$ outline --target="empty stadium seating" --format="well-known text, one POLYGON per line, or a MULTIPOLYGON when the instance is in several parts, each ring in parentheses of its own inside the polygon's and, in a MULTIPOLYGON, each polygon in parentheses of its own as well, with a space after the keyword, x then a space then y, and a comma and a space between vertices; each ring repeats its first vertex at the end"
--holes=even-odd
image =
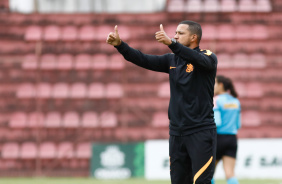
POLYGON ((18 143, 14 142, 8 142, 4 144, 2 148, 2 153, 1 151, 2 158, 7 159, 18 159, 20 154, 20 148, 18 143))
POLYGON ((68 54, 62 54, 58 56, 57 61, 57 69, 60 70, 68 70, 72 69, 73 65, 73 61, 74 59, 72 55, 68 54))
POLYGON ((169 123, 167 112, 158 112, 154 114, 152 120, 152 126, 157 127, 168 127, 169 123))
POLYGON ((24 142, 21 146, 20 151, 21 149, 20 154, 20 158, 25 159, 34 159, 36 158, 38 153, 38 149, 35 143, 31 142, 24 142))
POLYGON ((58 159, 69 158, 67 159, 72 158, 74 157, 74 148, 73 143, 69 142, 63 142, 59 143, 57 147, 57 151, 56 155, 58 159))
POLYGON ((74 26, 66 26, 62 28, 61 32, 62 36, 61 35, 62 40, 67 41, 75 41, 78 37, 78 32, 76 27, 74 26))
POLYGON ((38 152, 40 158, 45 159, 52 159, 56 158, 56 145, 52 142, 46 142, 42 143, 39 145, 38 152))
POLYGON ((32 27, 28 27, 26 30, 25 36, 25 40, 30 41, 32 41, 41 40, 43 36, 43 32, 41 27, 37 26, 30 26, 32 27))
POLYGON ((45 27, 45 28, 43 32, 43 39, 47 41, 59 41, 57 40, 61 39, 61 31, 59 27, 54 25, 52 25, 45 27))
POLYGON ((238 134, 239 138, 282 137, 281 114, 282 104, 281 100, 282 92, 281 83, 282 79, 281 66, 281 28, 280 24, 282 15, 278 1, 264 0, 169 0, 166 8, 167 12, 147 14, 50 14, 21 14, 11 12, 0 16, 0 55, 0 64, 2 68, 0 75, 0 107, 1 111, 0 124, 0 171, 8 171, 20 175, 17 169, 22 168, 36 176, 36 168, 43 173, 52 169, 57 177, 63 169, 63 175, 81 174, 88 175, 91 155, 91 143, 119 141, 143 141, 149 139, 167 139, 169 121, 167 115, 170 94, 169 75, 145 70, 126 61, 115 48, 104 43, 108 33, 114 31, 114 26, 118 25, 121 38, 131 46, 145 53, 161 55, 172 52, 169 48, 155 41, 154 36, 161 22, 168 36, 173 38, 178 22, 185 19, 193 20, 201 23, 203 32, 200 49, 209 49, 218 56, 218 73, 232 78, 242 105, 242 127, 238 134))
POLYGON ((62 122, 62 126, 66 128, 76 128, 80 126, 80 118, 78 113, 77 112, 73 112, 69 111, 71 112, 66 112, 63 117, 62 122))

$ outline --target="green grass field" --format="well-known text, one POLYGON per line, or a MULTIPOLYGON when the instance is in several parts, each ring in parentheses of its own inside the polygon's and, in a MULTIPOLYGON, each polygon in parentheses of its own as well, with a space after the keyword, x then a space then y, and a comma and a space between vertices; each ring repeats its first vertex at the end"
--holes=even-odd
MULTIPOLYGON (((0 184, 170 184, 170 181, 148 181, 144 179, 139 179, 119 180, 99 180, 88 178, 0 178, 0 184)), ((282 179, 280 180, 239 180, 240 184, 282 184, 282 179)), ((217 179, 216 184, 226 184, 226 182, 222 180, 218 180, 217 179)))

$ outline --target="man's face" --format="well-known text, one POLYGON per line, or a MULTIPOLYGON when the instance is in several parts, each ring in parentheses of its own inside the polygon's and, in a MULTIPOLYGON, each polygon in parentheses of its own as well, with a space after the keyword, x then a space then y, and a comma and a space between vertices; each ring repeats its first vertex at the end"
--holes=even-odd
POLYGON ((185 24, 179 24, 176 30, 176 33, 174 37, 176 40, 178 42, 185 46, 190 47, 192 41, 195 41, 195 33, 193 36, 188 29, 189 25, 185 24))

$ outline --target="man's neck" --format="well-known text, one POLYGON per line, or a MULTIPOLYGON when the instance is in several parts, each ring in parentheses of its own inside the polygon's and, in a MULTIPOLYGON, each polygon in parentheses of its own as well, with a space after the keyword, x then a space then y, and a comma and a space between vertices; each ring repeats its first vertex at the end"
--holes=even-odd
POLYGON ((194 49, 197 47, 199 47, 199 44, 191 44, 189 47, 189 48, 194 49))

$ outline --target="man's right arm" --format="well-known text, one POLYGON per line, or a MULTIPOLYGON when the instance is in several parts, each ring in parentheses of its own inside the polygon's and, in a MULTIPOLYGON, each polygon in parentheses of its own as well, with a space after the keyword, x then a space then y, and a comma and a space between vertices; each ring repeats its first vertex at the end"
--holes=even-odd
POLYGON ((121 42, 121 44, 115 47, 123 56, 126 60, 131 62, 141 67, 151 70, 155 71, 168 73, 169 71, 169 62, 171 56, 172 58, 172 54, 167 54, 159 56, 155 55, 151 55, 145 54, 138 50, 131 48, 127 43, 123 42, 121 42))

